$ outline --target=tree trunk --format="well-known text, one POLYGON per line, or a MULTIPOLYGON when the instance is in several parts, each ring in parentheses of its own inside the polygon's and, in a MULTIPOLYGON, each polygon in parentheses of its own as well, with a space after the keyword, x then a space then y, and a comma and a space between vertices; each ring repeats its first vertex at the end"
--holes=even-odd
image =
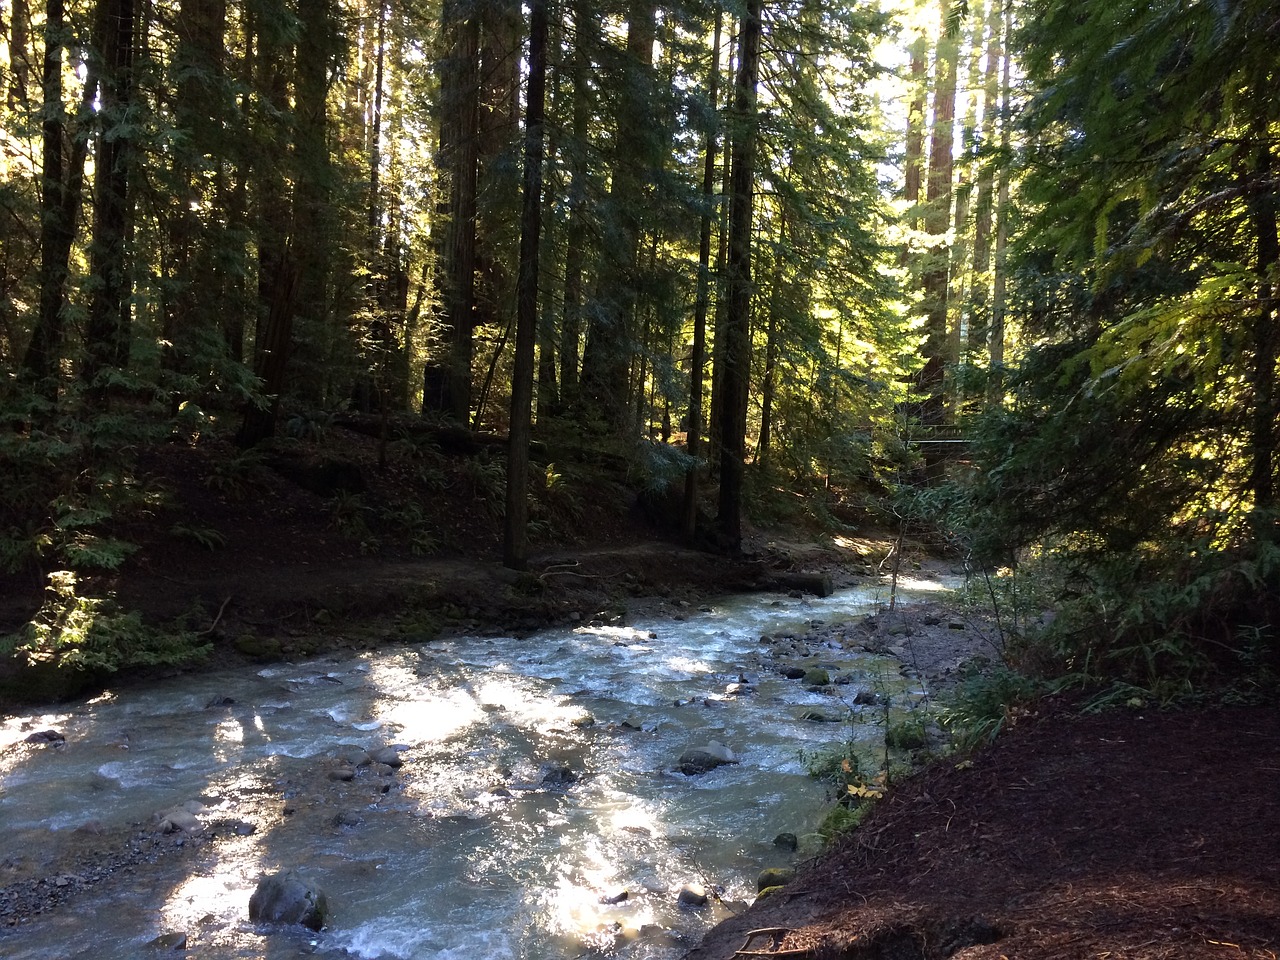
MULTIPOLYGON (((212 200, 203 173, 219 169, 231 142, 224 133, 223 75, 225 54, 226 0, 181 0, 175 22, 178 42, 171 67, 173 82, 172 106, 175 126, 180 135, 172 154, 169 176, 172 201, 167 213, 167 247, 162 268, 168 275, 162 337, 165 342, 164 363, 168 369, 190 371, 189 358, 201 329, 221 325, 217 318, 225 308, 224 291, 219 289, 217 263, 224 238, 217 218, 199 214, 212 200)), ((277 72, 283 85, 286 54, 282 38, 267 38, 268 27, 260 41, 280 56, 265 69, 277 72)), ((284 104, 286 92, 274 90, 276 102, 284 104)))
MULTIPOLYGON (((727 270, 730 204, 727 200, 720 205, 715 274, 721 278, 721 295, 716 297, 713 319, 714 338, 712 344, 712 381, 707 424, 708 440, 706 459, 710 473, 718 478, 722 451, 724 352, 727 324, 728 299, 724 294, 723 285, 727 270)), ((737 32, 731 31, 728 64, 729 75, 734 78, 733 87, 736 91, 737 60, 741 41, 740 24, 737 32)), ((728 198, 731 194, 732 150, 727 148, 723 153, 721 176, 722 197, 728 198)))
POLYGON ((1276 328, 1276 269, 1280 261, 1280 237, 1277 232, 1277 207, 1274 186, 1268 186, 1274 173, 1274 164, 1267 123, 1260 119, 1253 127, 1258 154, 1246 193, 1256 235, 1259 314, 1254 324, 1251 381, 1253 396, 1253 418, 1250 440, 1250 486, 1254 501, 1254 531, 1260 540, 1276 540, 1275 452, 1278 405, 1275 380, 1277 363, 1280 359, 1280 341, 1276 328))
POLYGON ((979 351, 989 356, 991 261, 995 177, 995 158, 991 155, 995 142, 999 90, 999 69, 1002 56, 1001 41, 1001 0, 989 0, 985 71, 983 77, 983 104, 980 128, 980 142, 983 154, 980 158, 974 213, 973 246, 969 343, 972 351, 979 351))
POLYGON ((574 2, 574 45, 570 68, 573 93, 572 118, 572 156, 569 163, 571 181, 569 189, 562 319, 560 334, 560 382, 561 402, 564 409, 575 410, 579 399, 579 365, 582 324, 582 295, 586 257, 588 193, 587 189, 588 165, 586 153, 590 119, 590 107, 588 96, 589 57, 585 41, 595 20, 585 0, 574 2))
POLYGON ((261 382, 265 398, 264 405, 248 404, 236 440, 240 448, 249 448, 269 438, 274 434, 287 365, 299 284, 299 270, 291 250, 285 249, 272 259, 273 269, 268 297, 268 313, 258 332, 255 344, 255 371, 261 382))
MULTIPOLYGON (((927 59, 928 43, 925 31, 920 31, 909 46, 911 99, 908 110, 904 165, 904 197, 912 209, 919 204, 923 177, 924 132, 927 89, 927 59)), ((908 224, 913 230, 919 227, 919 214, 913 209, 908 214, 908 224)))
POLYGON ((762 0, 748 0, 743 21, 734 104, 735 135, 733 139, 726 297, 728 302, 724 348, 721 469, 718 523, 724 547, 735 554, 740 551, 749 380, 752 283, 751 272, 754 172, 756 145, 756 96, 759 69, 762 0))
MULTIPOLYGON (((57 397, 60 354, 64 333, 64 315, 70 256, 81 206, 88 134, 79 123, 71 138, 71 152, 64 167, 63 142, 67 129, 62 80, 63 63, 62 50, 66 36, 64 0, 49 0, 46 12, 42 74, 43 103, 42 116, 41 261, 38 280, 39 288, 38 314, 23 362, 24 373, 51 402, 57 397)), ((81 105, 81 120, 90 116, 97 89, 97 66, 89 61, 81 105)))
POLYGON ((512 385, 504 534, 504 565, 513 569, 526 569, 528 559, 527 535, 529 454, 531 435, 531 409, 537 320, 544 121, 548 19, 546 0, 531 0, 529 58, 525 135, 525 163, 524 167, 517 311, 516 351, 512 385))
POLYGON ((704 137, 704 161, 702 195, 704 206, 700 221, 698 269, 690 366, 690 392, 686 431, 686 448, 691 461, 686 476, 682 516, 682 531, 685 541, 691 543, 696 539, 699 461, 702 445, 704 393, 704 370, 706 363, 706 326, 710 300, 710 258, 714 195, 718 147, 718 121, 714 116, 719 107, 720 52, 724 12, 717 8, 712 47, 712 61, 708 85, 708 97, 713 113, 704 137))
MULTIPOLYGON (((1000 145, 1001 152, 996 195, 996 230, 993 275, 991 321, 989 336, 990 371, 988 385, 988 404, 999 407, 1003 402, 1003 378, 1006 298, 1006 262, 1010 197, 1010 176, 1008 159, 1011 145, 1011 56, 1006 48, 1001 69, 1000 145)), ((1012 36, 1012 4, 1006 3, 1004 9, 1003 34, 1006 39, 1012 36)))
POLYGON ((617 148, 610 193, 609 213, 617 241, 606 244, 597 276, 596 303, 588 333, 580 386, 608 430, 619 435, 626 430, 630 362, 637 295, 637 271, 646 175, 659 165, 652 134, 653 50, 656 33, 656 6, 653 0, 631 0, 628 17, 627 54, 628 75, 622 92, 616 128, 617 148))
MULTIPOLYGON (((328 291, 332 249, 337 245, 335 225, 332 209, 333 171, 328 148, 328 97, 330 86, 330 67, 338 49, 333 0, 298 0, 299 26, 294 83, 293 216, 294 229, 292 242, 298 269, 298 287, 295 324, 300 324, 307 341, 322 339, 330 308, 328 291)), ((318 403, 322 390, 312 390, 309 399, 318 403)))
POLYGON ((764 370, 760 392, 761 398, 760 430, 755 457, 756 464, 763 468, 767 466, 772 430, 772 411, 775 394, 775 383, 778 347, 778 317, 781 307, 782 289, 784 282, 784 265, 787 248, 787 213, 785 209, 779 211, 780 219, 776 258, 769 299, 764 370))
POLYGON ((27 0, 13 0, 11 7, 11 22, 9 48, 10 70, 7 94, 7 104, 12 112, 27 112, 30 53, 30 30, 31 22, 30 9, 27 0))
POLYGON ((268 109, 263 112, 263 128, 256 134, 274 148, 256 164, 258 219, 258 320, 254 340, 254 370, 264 395, 263 404, 247 403, 237 438, 238 445, 247 449, 273 436, 291 346, 294 314, 298 299, 300 270, 292 239, 294 211, 287 193, 289 144, 282 119, 288 102, 288 66, 292 52, 289 39, 276 21, 263 17, 258 21, 258 91, 268 109))
POLYGON ((441 413, 466 426, 471 421, 471 376, 475 303, 477 178, 479 123, 478 62, 479 50, 479 22, 475 15, 468 16, 463 0, 449 0, 445 5, 442 28, 451 39, 450 51, 441 64, 441 116, 439 170, 445 192, 443 248, 439 253, 441 306, 437 319, 444 341, 444 355, 429 361, 424 371, 423 413, 441 413))
POLYGON ((917 388, 921 394, 920 419, 926 425, 940 425, 944 417, 944 381, 949 359, 948 312, 949 254, 946 237, 951 225, 955 99, 959 44, 957 37, 948 35, 949 0, 943 0, 940 6, 940 35, 937 47, 933 119, 926 195, 925 230, 929 237, 930 248, 926 256, 922 277, 925 323, 924 367, 917 376, 917 388))
POLYGON ((86 353, 82 376, 100 402, 105 402, 108 393, 96 382, 102 369, 127 367, 129 354, 131 285, 126 251, 130 230, 131 211, 129 188, 133 155, 132 138, 127 118, 134 97, 133 73, 135 13, 134 0, 100 0, 105 9, 102 49, 103 72, 99 116, 101 124, 95 160, 94 223, 90 255, 94 284, 87 317, 86 353))

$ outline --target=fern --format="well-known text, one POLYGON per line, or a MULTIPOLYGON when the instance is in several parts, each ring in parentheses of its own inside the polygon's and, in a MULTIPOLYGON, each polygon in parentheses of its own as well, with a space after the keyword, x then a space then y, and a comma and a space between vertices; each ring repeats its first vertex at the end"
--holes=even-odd
POLYGON ((0 638, 0 647, 21 657, 29 664, 43 663, 70 670, 110 673, 133 667, 183 664, 204 657, 212 647, 187 630, 164 631, 146 625, 138 613, 121 611, 112 598, 80 596, 76 574, 71 571, 58 571, 50 575, 44 603, 34 618, 17 633, 0 638))

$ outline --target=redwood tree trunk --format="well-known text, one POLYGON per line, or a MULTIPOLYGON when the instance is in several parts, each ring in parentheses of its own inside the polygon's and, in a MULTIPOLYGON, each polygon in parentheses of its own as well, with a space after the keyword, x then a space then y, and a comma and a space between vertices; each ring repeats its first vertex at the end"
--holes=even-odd
POLYGON ((527 539, 529 452, 531 433, 531 411, 537 317, 538 260, 540 236, 547 37, 548 29, 547 0, 531 0, 529 62, 525 132, 525 143, 515 359, 512 384, 504 533, 504 565, 515 570, 527 567, 528 549, 527 539))
POLYGON ((478 70, 479 44, 479 17, 467 14, 461 0, 450 0, 445 6, 442 28, 452 37, 450 52, 441 65, 441 118, 439 167, 446 190, 441 209, 446 219, 438 280, 442 303, 436 320, 442 335, 441 351, 427 363, 424 373, 423 413, 443 413, 466 427, 471 419, 471 376, 476 288, 476 220, 479 119, 478 70))
POLYGON ((733 139, 727 274, 727 311, 724 343, 721 468, 718 525, 725 549, 734 553, 740 552, 750 357, 751 300, 751 232, 753 220, 754 164, 756 148, 756 102, 761 34, 761 0, 748 0, 742 27, 738 74, 735 87, 734 118, 737 128, 733 139))
POLYGON ((133 0, 100 0, 104 8, 102 43, 103 72, 99 115, 101 123, 95 161, 94 220, 90 267, 95 278, 87 319, 86 354, 82 377, 102 400, 107 393, 94 385, 100 370, 127 367, 129 352, 131 286, 126 251, 130 230, 130 207, 129 186, 133 152, 126 115, 133 101, 133 63, 136 14, 133 0))
MULTIPOLYGON (((718 139, 718 121, 712 120, 705 135, 702 195, 704 206, 700 222, 699 257, 690 370, 690 393, 687 424, 687 452, 691 460, 686 476, 682 520, 682 531, 686 541, 691 542, 696 538, 699 460, 702 444, 704 397, 704 374, 706 362, 706 326, 710 300, 710 258, 714 192, 717 169, 718 139)), ((712 48, 712 60, 708 88, 708 98, 714 112, 719 106, 720 51, 724 13, 717 9, 712 48)))

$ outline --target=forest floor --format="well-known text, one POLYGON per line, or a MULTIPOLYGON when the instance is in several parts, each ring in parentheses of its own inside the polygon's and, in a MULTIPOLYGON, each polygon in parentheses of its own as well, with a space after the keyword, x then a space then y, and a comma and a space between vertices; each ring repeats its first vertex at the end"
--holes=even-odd
MULTIPOLYGON (((997 741, 968 756, 943 759, 893 787, 856 831, 801 870, 797 881, 711 931, 689 960, 719 960, 763 956, 903 960, 943 958, 1272 958, 1280 952, 1280 711, 1264 708, 1163 711, 1142 704, 1089 715, 1065 699, 1013 716, 997 741)), ((446 631, 515 631, 668 610, 673 616, 715 594, 760 588, 786 572, 824 573, 843 586, 875 576, 888 542, 874 533, 818 541, 803 531, 753 531, 743 557, 731 560, 673 545, 650 508, 632 507, 622 487, 602 484, 595 496, 549 491, 542 535, 526 574, 500 566, 500 530, 492 504, 502 499, 480 457, 431 467, 432 496, 409 495, 404 461, 377 472, 370 443, 360 439, 343 454, 360 468, 359 489, 310 489, 262 463, 227 469, 234 452, 215 443, 151 450, 143 464, 168 505, 138 512, 113 534, 132 538, 141 548, 121 569, 90 584, 157 622, 179 618, 213 645, 213 662, 223 666, 421 639, 446 631), (414 557, 413 539, 430 534, 430 556, 414 557)), ((902 650, 935 689, 946 686, 969 657, 997 655, 991 625, 970 619, 962 631, 951 625, 973 614, 927 605, 898 612, 866 628, 863 643, 902 650)), ((86 847, 67 843, 0 880, 0 922, 21 923, 72 895, 46 879, 75 872, 86 847)), ((0 580, 0 634, 33 617, 44 589, 40 577, 16 576, 0 580)), ((131 838, 103 838, 93 845, 103 883, 127 864, 131 838)))

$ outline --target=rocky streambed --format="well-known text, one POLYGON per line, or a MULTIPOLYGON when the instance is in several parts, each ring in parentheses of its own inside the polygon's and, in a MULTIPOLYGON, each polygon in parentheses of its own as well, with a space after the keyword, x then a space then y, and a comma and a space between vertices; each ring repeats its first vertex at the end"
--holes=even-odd
MULTIPOLYGON (((7 719, 0 758, 0 954, 13 958, 136 957, 143 946, 189 949, 203 957, 569 957, 595 948, 654 958, 679 956, 708 926, 752 900, 761 869, 786 866, 817 848, 813 832, 830 799, 807 773, 805 757, 854 739, 874 750, 887 710, 911 711, 970 655, 992 650, 985 630, 921 607, 912 615, 860 620, 885 599, 875 586, 821 600, 797 596, 745 596, 624 625, 600 623, 524 637, 463 637, 339 658, 183 678, 151 690, 104 696, 69 710, 7 719), (326 892, 330 910, 322 931, 251 923, 246 909, 261 875, 296 869, 326 892)), ((916 600, 937 585, 919 583, 916 600)))

